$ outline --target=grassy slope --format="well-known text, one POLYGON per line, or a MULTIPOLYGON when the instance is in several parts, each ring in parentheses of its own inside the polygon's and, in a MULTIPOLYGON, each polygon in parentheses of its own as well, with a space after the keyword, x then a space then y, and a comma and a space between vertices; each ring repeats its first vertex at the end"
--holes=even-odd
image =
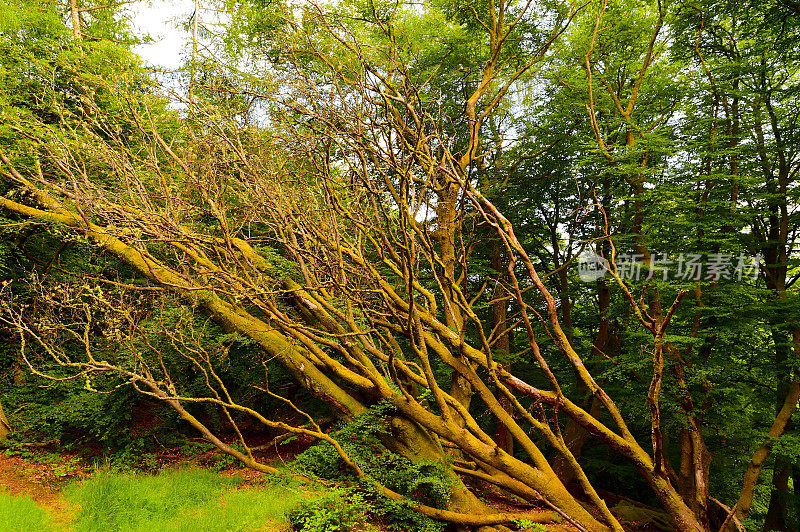
MULTIPOLYGON (((157 476, 101 473, 88 480, 68 487, 65 493, 67 500, 80 509, 70 527, 73 531, 192 531, 201 530, 212 532, 255 530, 275 531, 287 529, 286 512, 315 495, 299 487, 275 485, 252 487, 238 487, 241 481, 237 478, 223 477, 216 473, 197 469, 177 469, 157 476)), ((30 498, 0 493, 0 520, 4 532, 48 530, 63 530, 64 526, 55 526, 47 511, 30 498)))
POLYGON ((41 506, 31 498, 26 496, 15 496, 4 492, 0 492, 0 522, 4 531, 11 532, 44 531, 53 529, 53 521, 49 513, 41 506))

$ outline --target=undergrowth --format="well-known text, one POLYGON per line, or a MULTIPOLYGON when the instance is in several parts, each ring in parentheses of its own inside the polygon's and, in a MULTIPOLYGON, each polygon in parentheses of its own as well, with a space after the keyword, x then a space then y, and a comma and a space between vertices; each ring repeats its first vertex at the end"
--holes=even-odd
POLYGON ((387 403, 379 403, 332 434, 352 460, 356 462, 366 474, 367 480, 358 481, 330 443, 321 442, 297 456, 292 467, 307 475, 330 481, 345 481, 348 487, 330 490, 321 499, 303 505, 290 515, 296 530, 307 532, 333 532, 364 529, 368 519, 382 521, 389 529, 437 532, 443 529, 443 524, 420 514, 406 503, 394 501, 374 489, 376 482, 412 499, 437 508, 447 508, 455 480, 444 463, 426 460, 415 463, 386 449, 380 441, 382 436, 388 436, 388 425, 394 408, 387 403))

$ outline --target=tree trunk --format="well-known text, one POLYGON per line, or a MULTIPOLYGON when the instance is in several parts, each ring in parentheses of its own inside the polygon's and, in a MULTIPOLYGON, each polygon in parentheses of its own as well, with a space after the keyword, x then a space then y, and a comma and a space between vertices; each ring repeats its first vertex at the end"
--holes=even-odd
MULTIPOLYGON (((613 346, 612 327, 608 315, 608 310, 610 306, 610 290, 606 281, 602 278, 597 280, 598 301, 600 321, 592 352, 592 359, 600 359, 606 356, 612 356, 609 348, 613 346)), ((589 439, 590 433, 573 419, 568 417, 565 428, 564 437, 569 449, 577 461, 580 459, 583 447, 589 439)), ((590 391, 580 378, 576 376, 577 380, 576 385, 577 391, 586 397, 584 408, 587 408, 593 417, 598 419, 602 411, 602 402, 595 396, 591 395, 590 391)), ((569 484, 575 480, 575 473, 561 454, 554 458, 554 468, 564 483, 569 484)))
POLYGON ((678 490, 681 496, 697 517, 701 523, 708 526, 708 495, 709 475, 712 456, 706 447, 699 426, 694 418, 689 419, 690 426, 680 431, 680 443, 681 453, 680 468, 677 480, 678 490))
POLYGON ((70 11, 71 19, 73 27, 73 34, 76 40, 82 40, 82 32, 80 14, 80 9, 78 5, 78 0, 70 0, 70 11))
MULTIPOLYGON (((456 277, 457 260, 456 253, 456 236, 458 232, 458 201, 460 188, 453 184, 447 184, 438 198, 439 202, 436 208, 438 226, 435 235, 438 244, 441 263, 441 279, 444 317, 447 327, 457 334, 462 336, 464 325, 464 318, 461 308, 457 305, 458 297, 456 293, 458 281, 456 277)), ((469 381, 457 371, 453 371, 449 393, 454 398, 468 410, 471 402, 472 390, 469 381)), ((460 417, 453 411, 453 418, 460 424, 460 417)))
POLYGON ((776 531, 781 532, 792 532, 798 529, 794 526, 789 524, 787 517, 788 505, 790 498, 788 482, 792 465, 782 458, 777 456, 774 469, 772 483, 772 488, 769 505, 763 529, 766 532, 776 531))
MULTIPOLYGON (((748 516, 753 500, 755 487, 762 468, 771 450, 773 441, 782 435, 793 414, 797 407, 797 403, 800 398, 800 379, 796 372, 794 379, 790 385, 779 412, 775 418, 765 440, 753 455, 744 476, 742 488, 736 508, 736 516, 739 520, 743 520, 748 516)), ((794 328, 792 332, 795 357, 800 351, 800 328, 794 328)), ((729 524, 729 530, 734 530, 733 526, 729 524)))
POLYGON ((0 440, 4 440, 8 435, 11 431, 10 425, 3 411, 2 402, 0 402, 0 440))
MULTIPOLYGON (((792 463, 781 456, 776 456, 773 472, 772 487, 768 509, 764 525, 764 531, 780 531, 793 532, 797 530, 796 526, 792 525, 788 515, 789 503, 791 499, 788 484, 792 469, 792 463)), ((773 326, 772 335, 775 346, 776 360, 776 367, 783 368, 789 363, 791 347, 786 334, 777 326, 773 326)), ((776 413, 780 413, 783 400, 789 390, 791 382, 788 378, 782 377, 777 390, 777 396, 776 413)), ((790 419, 785 428, 785 433, 791 432, 793 426, 790 419)), ((795 487, 795 492, 799 488, 795 487)))
MULTIPOLYGON (((780 531, 793 532, 798 528, 790 524, 790 520, 788 515, 790 496, 788 483, 793 464, 781 456, 776 456, 773 472, 772 487, 768 509, 763 530, 766 532, 775 530, 780 531)), ((791 344, 787 334, 779 324, 772 324, 772 336, 775 352, 775 367, 782 369, 788 367, 791 350, 791 344)), ((782 406, 783 400, 789 390, 792 381, 787 376, 791 373, 782 371, 785 376, 780 377, 776 397, 776 414, 779 414, 782 406)), ((788 433, 792 430, 792 424, 790 419, 783 432, 788 433)))
MULTIPOLYGON (((492 351, 508 358, 511 351, 511 340, 510 331, 506 331, 507 326, 507 314, 508 302, 504 297, 506 293, 501 283, 504 269, 502 252, 498 239, 493 239, 491 243, 491 266, 495 273, 495 285, 492 296, 494 300, 492 307, 492 326, 497 336, 492 351)), ((513 438, 507 427, 498 422, 495 434, 495 440, 499 448, 513 456, 513 438)), ((500 396, 499 401, 506 412, 513 413, 512 404, 506 396, 500 396)))

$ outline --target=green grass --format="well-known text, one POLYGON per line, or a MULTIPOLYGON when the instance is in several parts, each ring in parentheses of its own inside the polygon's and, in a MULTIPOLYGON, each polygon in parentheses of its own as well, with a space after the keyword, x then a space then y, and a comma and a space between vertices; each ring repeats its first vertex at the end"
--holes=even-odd
POLYGON ((0 527, 5 532, 24 532, 53 530, 53 524, 50 515, 30 497, 21 497, 13 496, 7 493, 0 492, 0 527))
POLYGON ((286 513, 310 496, 308 492, 294 487, 277 485, 233 490, 241 480, 234 478, 226 478, 210 471, 186 469, 161 474, 157 476, 102 473, 67 490, 66 497, 81 508, 74 526, 75 532, 94 531, 168 531, 173 532, 202 530, 209 532, 219 532, 254 530, 279 530, 287 526, 286 513))

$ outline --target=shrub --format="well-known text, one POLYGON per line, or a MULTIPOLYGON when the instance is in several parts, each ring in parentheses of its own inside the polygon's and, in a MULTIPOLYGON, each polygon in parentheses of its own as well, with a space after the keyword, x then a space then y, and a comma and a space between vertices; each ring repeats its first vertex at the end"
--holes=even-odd
POLYGON ((302 504, 288 515, 294 529, 303 532, 342 532, 371 530, 366 519, 373 509, 370 503, 359 493, 351 489, 335 488, 326 492, 324 496, 313 502, 302 504))
MULTIPOLYGON (((365 511, 375 517, 387 522, 389 527, 401 530, 439 531, 443 528, 441 524, 420 514, 404 503, 391 500, 374 488, 373 482, 378 482, 389 489, 430 506, 447 509, 454 480, 445 463, 424 460, 414 463, 406 458, 391 452, 381 444, 380 437, 386 435, 393 408, 386 403, 380 403, 332 433, 348 456, 360 466, 370 480, 352 485, 347 493, 351 496, 369 502, 365 511)), ((356 482, 354 473, 341 459, 332 445, 326 442, 321 442, 297 456, 293 464, 294 468, 308 475, 327 480, 356 482)), ((344 510, 339 507, 308 506, 301 515, 305 520, 292 521, 303 531, 306 521, 316 523, 327 522, 328 516, 344 510)), ((323 530, 321 527, 307 530, 323 530)))

